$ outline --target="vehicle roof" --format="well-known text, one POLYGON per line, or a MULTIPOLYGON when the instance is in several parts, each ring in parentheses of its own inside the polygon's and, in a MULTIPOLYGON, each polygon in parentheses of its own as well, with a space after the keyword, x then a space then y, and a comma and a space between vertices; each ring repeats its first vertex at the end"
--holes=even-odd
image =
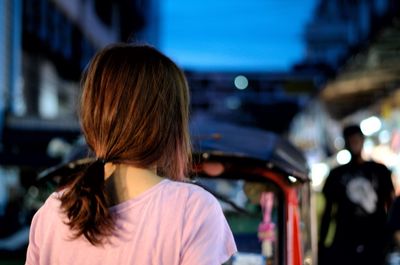
POLYGON ((195 154, 202 154, 206 153, 215 156, 237 158, 246 158, 258 162, 268 168, 275 168, 304 181, 309 179, 309 168, 305 157, 302 152, 287 140, 280 136, 272 132, 250 127, 246 127, 228 123, 207 120, 207 122, 191 122, 191 134, 195 154))

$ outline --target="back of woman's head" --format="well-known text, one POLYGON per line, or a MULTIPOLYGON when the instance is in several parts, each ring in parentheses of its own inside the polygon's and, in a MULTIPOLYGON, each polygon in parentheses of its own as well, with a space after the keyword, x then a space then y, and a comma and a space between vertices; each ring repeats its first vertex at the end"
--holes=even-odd
POLYGON ((180 69, 168 58, 149 46, 135 46, 127 45, 115 45, 107 48, 97 54, 92 61, 83 79, 83 91, 81 103, 81 122, 86 141, 97 157, 107 161, 130 164, 134 166, 143 167, 156 166, 162 174, 174 179, 181 179, 185 175, 190 151, 188 132, 188 90, 186 80, 180 69))
POLYGON ((158 174, 174 179, 183 179, 186 174, 190 160, 190 144, 188 132, 189 99, 187 83, 182 71, 168 58, 153 48, 146 46, 137 46, 126 44, 120 44, 107 47, 95 55, 82 78, 82 93, 80 115, 82 129, 87 142, 99 162, 93 163, 81 175, 74 179, 61 197, 62 207, 69 218, 69 227, 75 231, 75 237, 83 235, 93 244, 101 243, 104 236, 110 235, 113 229, 113 221, 108 211, 107 195, 104 189, 104 162, 111 162, 117 164, 126 164, 141 168, 157 167, 158 174))

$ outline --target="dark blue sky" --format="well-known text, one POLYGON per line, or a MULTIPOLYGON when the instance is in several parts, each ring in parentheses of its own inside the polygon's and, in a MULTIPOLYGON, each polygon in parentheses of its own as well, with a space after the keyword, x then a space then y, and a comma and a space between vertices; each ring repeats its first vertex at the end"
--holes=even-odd
POLYGON ((187 69, 214 71, 275 71, 288 70, 292 64, 304 57, 305 48, 302 36, 305 24, 311 20, 316 0, 160 0, 161 16, 160 43, 159 48, 176 61, 183 67, 187 69))

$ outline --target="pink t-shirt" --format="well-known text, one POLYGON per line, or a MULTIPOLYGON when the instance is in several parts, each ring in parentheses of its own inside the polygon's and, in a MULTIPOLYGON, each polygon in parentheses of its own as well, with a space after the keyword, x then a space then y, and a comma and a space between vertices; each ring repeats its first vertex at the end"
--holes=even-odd
POLYGON ((165 179, 150 189, 135 198, 117 205, 109 209, 118 216, 116 226, 118 227, 116 235, 110 238, 110 243, 96 247, 92 245, 83 237, 71 240, 72 233, 64 222, 66 217, 60 212, 60 203, 57 197, 59 193, 53 193, 35 215, 32 221, 26 263, 28 265, 46 264, 50 265, 67 264, 91 265, 100 264, 174 265, 174 264, 207 265, 221 264, 229 259, 236 251, 236 247, 232 233, 226 221, 219 203, 211 194, 196 185, 172 181, 165 179))

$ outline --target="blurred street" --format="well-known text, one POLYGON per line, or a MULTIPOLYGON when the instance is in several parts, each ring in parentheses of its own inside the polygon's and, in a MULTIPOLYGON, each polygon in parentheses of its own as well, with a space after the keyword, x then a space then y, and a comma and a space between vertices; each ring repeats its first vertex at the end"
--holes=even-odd
MULTIPOLYGON (((81 74, 96 51, 114 42, 145 43, 154 46, 175 61, 184 71, 188 80, 191 96, 191 125, 209 129, 212 140, 222 136, 212 131, 214 124, 233 124, 239 128, 249 127, 276 135, 278 150, 273 149, 264 167, 270 170, 278 168, 291 186, 303 181, 308 184, 299 189, 295 200, 289 196, 284 188, 268 180, 267 186, 273 188, 275 202, 287 197, 298 203, 302 237, 303 253, 298 254, 302 264, 317 264, 318 231, 326 201, 322 192, 326 179, 333 168, 350 163, 351 154, 346 148, 342 130, 347 124, 359 125, 364 136, 362 158, 366 161, 373 160, 384 165, 390 170, 396 196, 400 194, 400 2, 396 0, 373 0, 353 1, 331 0, 260 0, 236 1, 131 0, 98 1, 92 0, 5 0, 0 2, 0 265, 24 264, 30 223, 35 212, 62 180, 53 176, 43 181, 44 171, 83 157, 88 153, 81 131, 78 116, 81 74), (304 168, 288 173, 289 167, 303 162, 295 152, 290 152, 292 146, 304 156, 304 168), (275 162, 275 155, 288 164, 268 164, 275 162)), ((254 179, 244 175, 232 182, 226 181, 229 177, 215 183, 207 180, 214 175, 204 170, 205 186, 224 195, 220 199, 226 208, 229 223, 239 235, 241 256, 237 256, 231 265, 252 264, 296 265, 294 259, 284 258, 285 242, 280 245, 279 253, 270 261, 261 254, 262 246, 256 235, 263 205, 245 190, 254 179), (237 212, 250 213, 245 218, 237 212)), ((400 246, 390 239, 391 247, 387 254, 387 265, 400 264, 400 246)), ((274 214, 284 214, 283 206, 290 199, 274 204, 274 214)), ((335 228, 333 224, 324 243, 329 247, 333 240, 335 228)), ((249 135, 234 127, 240 141, 249 135)), ((256 139, 250 139, 247 147, 262 146, 256 139)), ((228 149, 234 153, 236 145, 232 139, 228 149)), ((277 225, 277 231, 288 233, 284 228, 277 225)), ((239 165, 238 161, 232 160, 232 169, 239 165)))

